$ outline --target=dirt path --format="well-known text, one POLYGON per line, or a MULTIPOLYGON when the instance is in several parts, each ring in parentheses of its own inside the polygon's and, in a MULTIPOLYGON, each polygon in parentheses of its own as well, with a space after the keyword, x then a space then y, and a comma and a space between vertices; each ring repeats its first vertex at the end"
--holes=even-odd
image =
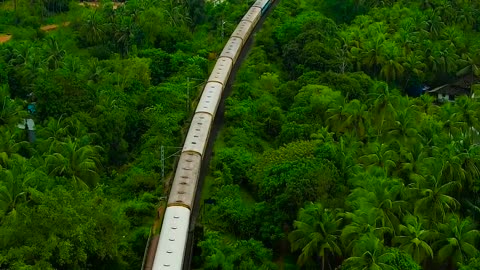
MULTIPOLYGON (((100 3, 98 2, 81 2, 83 3, 79 3, 79 5, 86 6, 99 7, 100 3)), ((113 9, 117 9, 120 6, 124 5, 124 2, 113 2, 113 9)))
POLYGON ((10 40, 12 36, 7 34, 6 35, 2 34, 0 36, 0 44, 4 43, 10 40))
MULTIPOLYGON (((40 29, 46 32, 53 31, 51 30, 55 30, 60 26, 56 24, 51 24, 53 25, 47 25, 40 27, 40 29)), ((63 26, 67 26, 71 23, 69 22, 65 22, 61 24, 63 26)))
MULTIPOLYGON (((58 29, 59 27, 60 26, 56 24, 53 24, 49 25, 41 26, 40 29, 46 32, 52 31, 58 29)), ((8 42, 12 37, 12 35, 6 34, 0 34, 0 44, 8 42)), ((60 25, 65 27, 67 26, 71 23, 69 22, 65 22, 60 25)))

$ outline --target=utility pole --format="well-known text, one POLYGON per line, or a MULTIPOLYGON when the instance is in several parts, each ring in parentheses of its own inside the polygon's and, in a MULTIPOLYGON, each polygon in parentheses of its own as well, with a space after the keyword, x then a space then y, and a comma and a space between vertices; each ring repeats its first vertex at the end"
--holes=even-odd
POLYGON ((175 156, 179 156, 183 147, 172 147, 161 145, 161 167, 162 181, 165 177, 165 160, 171 157, 175 156), (171 155, 167 157, 165 157, 165 148, 173 148, 177 150, 171 155))
POLYGON ((222 33, 221 31, 222 43, 224 39, 224 26, 225 22, 222 17, 222 33))
POLYGON ((190 82, 191 80, 196 81, 200 81, 201 83, 194 86, 194 88, 195 88, 204 83, 206 81, 203 79, 193 78, 187 77, 187 87, 186 91, 187 97, 187 106, 186 104, 187 113, 189 113, 190 109, 190 82))
POLYGON ((186 105, 187 109, 187 114, 190 110, 190 106, 189 95, 189 90, 190 92, 189 87, 190 79, 191 78, 187 77, 187 107, 186 105))
POLYGON ((165 146, 161 145, 161 166, 162 176, 162 180, 164 179, 165 171, 165 162, 164 151, 164 147, 165 146))

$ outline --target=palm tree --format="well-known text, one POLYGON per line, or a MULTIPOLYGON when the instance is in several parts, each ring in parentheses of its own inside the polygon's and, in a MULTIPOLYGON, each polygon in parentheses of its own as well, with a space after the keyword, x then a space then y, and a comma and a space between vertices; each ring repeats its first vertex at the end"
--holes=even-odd
POLYGON ((0 220, 4 217, 9 215, 15 218, 17 205, 27 200, 28 189, 31 188, 35 181, 40 179, 45 175, 39 168, 34 170, 31 168, 23 157, 19 157, 14 159, 10 159, 8 163, 8 169, 2 169, 0 165, 0 179, 2 180, 0 183, 0 220))
POLYGON ((358 151, 358 149, 364 144, 359 141, 357 137, 350 133, 342 135, 340 138, 338 145, 337 158, 339 165, 338 164, 339 172, 344 180, 345 187, 347 185, 346 181, 353 175, 361 170, 361 166, 355 162, 354 158, 358 151))
POLYGON ((415 107, 417 111, 421 112, 425 115, 423 116, 430 115, 436 115, 439 111, 439 106, 435 104, 435 102, 436 98, 431 95, 423 95, 414 100, 415 107))
POLYGON ((464 29, 470 31, 475 25, 476 18, 478 18, 478 6, 476 7, 473 5, 475 4, 470 1, 463 1, 463 4, 460 9, 463 12, 461 12, 456 16, 455 20, 458 25, 460 25, 461 29, 464 29))
POLYGON ((48 54, 47 61, 49 65, 50 69, 58 69, 62 61, 66 54, 66 51, 60 47, 57 41, 54 37, 51 36, 47 38, 47 49, 46 47, 48 54))
POLYGON ((400 64, 403 60, 401 56, 401 52, 398 47, 398 45, 394 42, 385 42, 383 47, 382 54, 383 55, 381 65, 380 76, 385 79, 387 83, 392 82, 401 78, 404 72, 404 67, 400 64))
POLYGON ((388 232, 393 232, 390 228, 386 227, 378 226, 377 222, 378 218, 378 210, 374 208, 362 207, 361 203, 353 202, 355 210, 354 213, 348 212, 338 215, 351 222, 343 228, 340 238, 345 248, 345 253, 347 254, 351 252, 355 247, 358 243, 363 235, 369 234, 373 234, 379 238, 383 239, 384 234, 388 232))
POLYGON ((440 76, 445 75, 450 75, 457 70, 457 64, 459 57, 456 53, 455 47, 448 46, 444 46, 438 43, 434 43, 432 54, 429 58, 431 64, 431 68, 433 72, 439 72, 440 76))
POLYGON ((404 60, 403 65, 405 70, 406 76, 405 84, 405 88, 413 77, 413 79, 421 80, 424 78, 427 65, 424 62, 424 58, 423 53, 419 53, 418 51, 414 51, 408 54, 407 54, 404 60))
POLYGON ((443 262, 447 261, 450 269, 456 269, 456 263, 464 263, 475 256, 479 254, 479 250, 477 248, 477 242, 480 238, 480 232, 475 229, 475 224, 468 218, 462 220, 458 215, 450 215, 447 219, 447 223, 438 225, 439 233, 438 240, 432 245, 437 251, 437 258, 439 262, 443 262))
POLYGON ((372 35, 372 38, 367 40, 363 45, 361 57, 362 57, 362 62, 367 68, 371 70, 374 75, 377 75, 379 66, 382 62, 382 58, 381 54, 385 40, 385 35, 382 33, 376 33, 372 35))
POLYGON ((409 215, 404 217, 404 221, 405 225, 400 225, 400 235, 394 238, 393 242, 400 244, 399 248, 407 253, 412 255, 414 260, 418 263, 421 264, 430 257, 432 260, 434 255, 433 250, 429 243, 433 240, 435 236, 434 232, 424 228, 423 224, 418 216, 409 215))
POLYGON ((456 74, 458 77, 469 76, 472 78, 475 76, 480 78, 480 56, 477 52, 478 50, 478 46, 474 49, 474 53, 467 53, 462 55, 462 59, 458 60, 458 64, 461 68, 463 66, 456 74))
POLYGON ((446 144, 441 147, 433 147, 433 155, 437 158, 438 162, 443 162, 442 171, 442 175, 441 182, 447 182, 456 181, 460 186, 462 190, 464 181, 466 177, 466 173, 462 166, 463 162, 459 154, 459 150, 455 142, 453 141, 448 144, 446 144))
POLYGON ((445 183, 442 182, 444 169, 444 162, 432 159, 428 159, 423 170, 422 177, 417 182, 413 190, 419 193, 420 198, 416 201, 414 210, 416 215, 421 214, 431 217, 432 222, 436 222, 445 218, 447 211, 453 211, 461 204, 453 197, 449 195, 460 187, 460 183, 456 181, 452 181, 445 183))
POLYGON ((428 152, 429 150, 425 151, 425 146, 417 143, 412 145, 409 149, 404 147, 400 148, 400 166, 399 164, 400 169, 399 174, 406 176, 404 179, 409 179, 410 181, 414 181, 422 177, 421 172, 423 165, 424 160, 429 157, 428 152))
POLYGON ((437 10, 431 9, 427 9, 425 12, 427 19, 426 24, 427 22, 427 29, 430 34, 433 38, 437 37, 445 26, 445 24, 442 20, 442 18, 438 15, 437 10))
POLYGON ((461 30, 456 26, 449 26, 444 29, 441 34, 442 39, 443 39, 448 47, 451 47, 456 48, 456 51, 460 51, 464 49, 465 45, 465 39, 463 35, 463 31, 461 30))
POLYGON ((70 137, 64 142, 62 142, 57 146, 58 152, 49 155, 45 158, 47 170, 50 175, 70 177, 76 186, 80 185, 92 187, 96 184, 99 175, 97 171, 100 163, 99 158, 99 153, 102 149, 98 146, 94 146, 88 145, 80 146, 76 141, 72 141, 70 137))
POLYGON ((395 120, 391 129, 387 133, 390 138, 394 141, 398 141, 402 145, 410 145, 414 140, 418 138, 418 127, 416 119, 418 117, 412 106, 410 106, 404 109, 397 109, 395 116, 395 120))
POLYGON ((465 173, 465 183, 461 186, 463 186, 465 190, 472 190, 475 180, 475 179, 479 179, 480 175, 480 145, 471 143, 469 139, 465 139, 457 143, 459 150, 459 154, 458 152, 459 157, 462 161, 462 167, 465 173))
POLYGON ((367 145, 366 149, 365 154, 358 159, 362 164, 364 166, 368 168, 372 168, 373 166, 377 166, 381 168, 388 175, 391 168, 396 168, 397 155, 395 151, 391 149, 388 144, 382 144, 375 142, 367 145))
POLYGON ((367 120, 368 118, 368 114, 366 105, 362 103, 358 100, 354 99, 346 105, 344 110, 344 114, 346 118, 343 124, 344 129, 349 130, 353 130, 360 139, 362 139, 365 137, 367 120))
POLYGON ((402 215, 402 209, 406 207, 406 202, 400 199, 400 197, 404 190, 404 186, 399 180, 387 178, 386 175, 377 177, 373 177, 369 172, 358 176, 355 184, 359 186, 352 191, 347 200, 349 202, 360 210, 373 208, 377 211, 376 223, 381 227, 385 227, 395 234, 399 233, 399 226, 400 222, 398 217, 402 215))
POLYGON ((480 126, 479 121, 478 112, 480 109, 480 103, 477 102, 468 97, 464 96, 457 99, 455 103, 456 115, 458 120, 463 123, 463 133, 468 135, 469 138, 473 138, 474 129, 480 130, 480 126))
POLYGON ((57 120, 49 117, 46 127, 40 127, 38 130, 39 143, 41 151, 48 154, 51 154, 55 152, 59 143, 62 142, 65 137, 68 133, 67 128, 68 130, 68 125, 65 125, 64 121, 62 121, 62 116, 57 120))
POLYGON ((329 116, 326 121, 331 130, 338 133, 344 132, 343 128, 343 124, 347 117, 346 113, 345 112, 345 100, 338 105, 339 106, 335 106, 327 110, 327 116, 329 116))
POLYGON ((454 106, 450 103, 446 103, 440 107, 440 114, 439 114, 441 122, 443 123, 443 128, 444 132, 448 135, 449 139, 457 136, 461 133, 461 129, 464 124, 459 117, 459 115, 454 106))
POLYGON ((394 270, 395 268, 385 263, 393 257, 393 254, 384 251, 383 243, 374 235, 370 233, 362 236, 355 248, 353 252, 353 257, 348 258, 345 262, 347 265, 351 265, 356 267, 353 269, 372 270, 394 270))
POLYGON ((95 45, 103 42, 105 36, 104 23, 103 19, 101 15, 97 15, 97 10, 95 9, 96 10, 92 13, 87 15, 87 18, 82 21, 85 23, 81 25, 81 29, 84 34, 85 32, 85 37, 87 41, 90 45, 95 45))
POLYGON ((387 84, 383 82, 376 82, 372 88, 372 97, 370 103, 374 103, 373 104, 370 111, 373 118, 373 123, 378 131, 377 133, 379 138, 383 135, 384 127, 385 122, 389 123, 391 119, 393 119, 395 111, 393 102, 399 97, 391 92, 387 84))
POLYGON ((27 115, 26 111, 24 111, 22 107, 9 97, 8 92, 6 86, 0 86, 0 127, 5 126, 9 128, 9 129, 16 128, 16 125, 20 123, 27 115))
POLYGON ((26 182, 22 179, 18 178, 9 170, 2 170, 0 173, 0 178, 3 180, 0 183, 0 218, 10 214, 15 216, 17 204, 21 202, 26 200, 26 182))
POLYGON ((21 156, 17 152, 23 147, 27 146, 29 142, 22 141, 18 138, 21 131, 17 129, 13 132, 4 127, 0 127, 0 166, 6 166, 7 159, 17 158, 21 156))
POLYGON ((322 260, 322 269, 325 269, 325 260, 328 255, 341 255, 342 251, 338 244, 339 236, 339 229, 342 219, 337 217, 335 212, 324 208, 320 203, 309 203, 299 211, 298 221, 294 221, 295 230, 290 233, 288 237, 292 247, 292 251, 301 250, 301 253, 298 259, 298 264, 301 266, 305 264, 308 260, 315 259, 318 255, 322 260))

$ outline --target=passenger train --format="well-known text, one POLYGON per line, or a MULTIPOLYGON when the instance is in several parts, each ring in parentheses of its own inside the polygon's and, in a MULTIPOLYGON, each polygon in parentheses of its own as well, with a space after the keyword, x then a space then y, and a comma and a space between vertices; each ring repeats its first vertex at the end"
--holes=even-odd
POLYGON ((210 132, 217 109, 221 99, 223 90, 226 85, 233 67, 237 60, 243 47, 259 20, 274 0, 257 0, 244 16, 231 36, 219 57, 203 91, 188 132, 178 164, 171 189, 153 264, 153 270, 181 270, 184 262, 190 218, 200 174, 201 165, 206 149, 210 132))

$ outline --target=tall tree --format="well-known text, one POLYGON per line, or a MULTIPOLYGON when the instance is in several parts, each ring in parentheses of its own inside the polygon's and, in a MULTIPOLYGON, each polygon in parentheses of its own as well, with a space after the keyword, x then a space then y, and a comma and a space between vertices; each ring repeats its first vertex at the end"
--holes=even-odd
POLYGON ((94 187, 97 182, 99 175, 98 171, 100 163, 99 154, 102 149, 98 146, 85 145, 83 146, 69 138, 69 139, 64 142, 59 143, 57 147, 57 152, 46 156, 45 160, 48 172, 50 175, 63 176, 71 178, 77 187, 85 186, 94 187))
POLYGON ((322 258, 322 270, 325 270, 325 260, 329 255, 342 255, 342 251, 339 245, 339 241, 340 225, 342 219, 337 217, 335 212, 324 208, 321 204, 317 203, 316 204, 310 203, 305 206, 305 208, 300 209, 298 219, 294 224, 295 230, 289 234, 289 239, 292 245, 292 251, 301 250, 301 253, 298 259, 298 264, 301 266, 309 261, 318 258, 322 258))
POLYGON ((424 228, 423 224, 418 216, 409 215, 404 218, 404 225, 400 225, 400 234, 394 238, 393 242, 400 244, 400 249, 412 255, 413 259, 418 263, 421 264, 428 259, 433 259, 434 253, 430 243, 434 240, 435 234, 433 231, 424 228))
POLYGON ((438 226, 440 233, 437 241, 432 245, 437 251, 437 260, 441 262, 448 262, 449 269, 456 269, 457 263, 464 263, 479 254, 477 243, 480 238, 480 231, 475 229, 475 224, 469 218, 463 219, 456 215, 451 215, 446 219, 447 223, 439 224, 438 226))

